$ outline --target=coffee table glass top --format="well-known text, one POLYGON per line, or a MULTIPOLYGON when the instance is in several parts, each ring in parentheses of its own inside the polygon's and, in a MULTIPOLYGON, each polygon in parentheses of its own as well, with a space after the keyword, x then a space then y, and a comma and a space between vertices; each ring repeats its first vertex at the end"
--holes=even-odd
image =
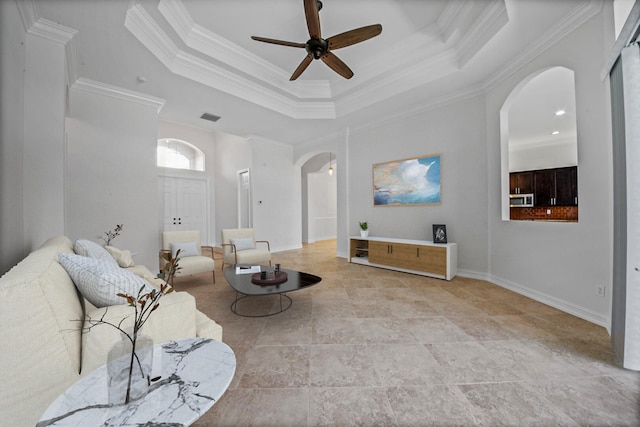
MULTIPOLYGON (((306 288, 314 285, 318 283, 322 280, 320 277, 307 273, 282 268, 281 271, 287 272, 287 281, 276 285, 258 285, 251 282, 252 274, 236 274, 236 266, 245 267, 250 267, 250 265, 240 264, 236 265, 235 264, 225 267, 224 272, 225 278, 231 287, 238 292, 247 295, 263 295, 284 293, 306 288)), ((260 266, 261 271, 273 270, 273 267, 267 266, 260 266)))

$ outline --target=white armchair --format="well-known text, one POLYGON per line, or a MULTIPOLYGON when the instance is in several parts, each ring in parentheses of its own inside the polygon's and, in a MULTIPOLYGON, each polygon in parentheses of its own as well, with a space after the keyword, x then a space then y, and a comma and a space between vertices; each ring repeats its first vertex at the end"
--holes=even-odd
POLYGON ((174 257, 177 250, 180 249, 179 264, 180 269, 176 273, 175 277, 180 277, 212 271, 213 277, 213 283, 215 283, 215 272, 214 249, 210 246, 202 246, 199 231, 165 231, 163 234, 163 248, 160 252, 160 271, 164 268, 166 261, 162 256, 163 253, 171 253, 174 257))
POLYGON ((222 269, 227 264, 263 264, 267 262, 271 265, 271 260, 270 245, 268 241, 264 240, 255 241, 254 229, 246 228, 248 229, 223 229, 221 233, 222 237, 223 261, 222 269), (258 248, 257 243, 266 244, 266 250, 264 247, 258 248))

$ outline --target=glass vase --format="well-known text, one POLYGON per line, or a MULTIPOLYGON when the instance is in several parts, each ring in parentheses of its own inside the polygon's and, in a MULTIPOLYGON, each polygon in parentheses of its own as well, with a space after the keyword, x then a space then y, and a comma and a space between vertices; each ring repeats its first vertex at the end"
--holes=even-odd
POLYGON ((138 333, 129 332, 128 336, 122 333, 121 340, 109 351, 107 368, 108 376, 108 395, 110 404, 126 404, 147 394, 149 390, 151 373, 153 361, 153 340, 149 336, 138 333))

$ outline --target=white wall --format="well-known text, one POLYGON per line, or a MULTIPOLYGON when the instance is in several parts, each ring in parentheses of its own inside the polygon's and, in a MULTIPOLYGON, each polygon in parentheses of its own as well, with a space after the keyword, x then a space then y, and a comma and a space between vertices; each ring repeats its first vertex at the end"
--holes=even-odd
POLYGON ((128 98, 109 96, 108 87, 102 93, 98 83, 95 89, 100 93, 74 88, 70 91, 70 115, 67 121, 68 140, 66 164, 66 234, 70 239, 84 238, 99 242, 96 236, 118 224, 124 224, 123 232, 111 245, 137 253, 134 261, 156 272, 158 268, 158 252, 161 247, 161 210, 158 198, 156 157, 158 104, 136 102, 145 95, 128 98))
POLYGON ((613 29, 607 27, 602 15, 598 15, 501 82, 487 94, 486 110, 489 219, 489 270, 490 280, 602 325, 608 326, 610 317, 610 286, 612 278, 612 182, 611 139, 608 82, 599 78, 606 50, 612 45, 604 42, 612 39, 613 29), (500 128, 500 109, 511 92, 522 80, 542 69, 560 65, 575 71, 578 144, 578 186, 580 193, 580 217, 578 223, 560 223, 513 221, 503 221, 501 215, 502 180, 500 175, 508 172, 505 166, 501 165, 500 128), (596 296, 596 285, 608 285, 607 298, 596 296))
POLYGON ((509 150, 509 172, 556 168, 559 167, 574 166, 578 165, 576 141, 568 141, 563 143, 554 142, 547 144, 543 144, 530 147, 513 149, 512 146, 509 150))
POLYGON ((237 171, 245 169, 250 169, 252 164, 252 148, 250 143, 244 138, 227 134, 216 133, 215 175, 215 238, 218 246, 221 242, 221 229, 238 228, 237 171))
POLYGON ((301 214, 301 168, 293 164, 293 148, 288 145, 255 137, 250 137, 253 158, 251 170, 253 211, 253 223, 257 239, 270 241, 272 252, 301 248, 302 236, 301 229, 302 225, 301 214))
MULTIPOLYGON (((214 245, 216 241, 215 224, 216 201, 215 188, 216 160, 216 149, 215 144, 216 132, 167 121, 160 120, 158 124, 158 139, 165 138, 173 138, 185 141, 195 146, 202 151, 205 156, 205 172, 167 168, 158 168, 158 174, 162 176, 203 179, 207 181, 209 191, 208 198, 209 203, 208 208, 209 213, 208 224, 209 233, 205 236, 201 236, 202 245, 214 245)), ((162 205, 160 209, 165 209, 162 205)))
POLYGON ((22 165, 24 98, 23 75, 25 60, 24 44, 25 31, 15 2, 3 1, 0 5, 0 50, 3 56, 0 65, 0 134, 0 275, 7 271, 29 252, 24 243, 22 165))
POLYGON ((369 221, 370 236, 383 236, 432 240, 432 224, 446 224, 449 241, 458 243, 458 267, 460 272, 469 275, 484 275, 488 270, 487 243, 487 172, 485 152, 485 102, 483 97, 476 97, 436 109, 427 110, 377 124, 368 128, 351 133, 348 142, 348 172, 349 227, 353 235, 358 231, 358 221, 369 221), (442 201, 441 205, 373 207, 372 195, 372 164, 424 155, 441 154, 441 181, 442 201))
POLYGON ((66 105, 66 65, 65 44, 55 37, 50 38, 27 33, 25 41, 23 157, 23 211, 25 242, 28 247, 35 248, 54 235, 61 235, 65 233, 64 224, 64 121, 66 105))

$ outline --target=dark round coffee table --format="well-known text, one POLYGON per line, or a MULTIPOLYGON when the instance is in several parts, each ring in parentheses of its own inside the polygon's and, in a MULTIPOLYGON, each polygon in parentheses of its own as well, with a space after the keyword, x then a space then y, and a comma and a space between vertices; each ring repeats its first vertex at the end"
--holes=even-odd
MULTIPOLYGON (((322 279, 319 277, 311 274, 282 268, 281 271, 287 273, 287 281, 271 285, 267 284, 257 284, 252 282, 252 273, 249 273, 251 265, 243 264, 233 264, 228 266, 224 270, 224 274, 225 278, 229 284, 236 292, 236 296, 234 301, 230 306, 232 313, 246 317, 266 317, 281 313, 291 307, 293 301, 286 293, 310 287, 319 283, 322 279), (276 312, 267 314, 250 314, 238 312, 237 308, 238 302, 248 297, 257 296, 275 295, 279 294, 280 310, 276 312), (286 299, 283 305, 283 298, 286 299)), ((267 266, 259 266, 261 271, 273 271, 273 267, 267 266)))

